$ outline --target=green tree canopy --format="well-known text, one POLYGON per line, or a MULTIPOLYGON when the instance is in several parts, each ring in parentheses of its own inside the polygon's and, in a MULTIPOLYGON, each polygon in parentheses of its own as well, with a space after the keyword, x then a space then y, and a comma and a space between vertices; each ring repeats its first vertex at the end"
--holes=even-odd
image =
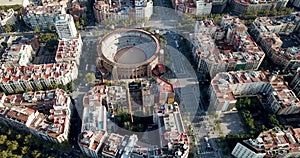
POLYGON ((7 139, 7 136, 5 135, 0 135, 0 145, 4 144, 7 139))
POLYGON ((94 74, 92 73, 87 73, 85 77, 85 82, 89 84, 94 84, 96 80, 96 78, 94 74))
POLYGON ((5 30, 3 31, 7 33, 11 32, 12 28, 10 25, 6 24, 3 29, 5 30))

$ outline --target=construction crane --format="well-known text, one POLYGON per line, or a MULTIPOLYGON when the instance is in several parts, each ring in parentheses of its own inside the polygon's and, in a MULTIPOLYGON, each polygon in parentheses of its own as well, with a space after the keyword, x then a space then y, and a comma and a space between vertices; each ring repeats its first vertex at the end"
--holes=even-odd
POLYGON ((129 87, 129 83, 126 84, 127 96, 128 105, 129 107, 129 111, 131 119, 131 123, 135 122, 133 120, 133 116, 131 103, 130 94, 129 87))

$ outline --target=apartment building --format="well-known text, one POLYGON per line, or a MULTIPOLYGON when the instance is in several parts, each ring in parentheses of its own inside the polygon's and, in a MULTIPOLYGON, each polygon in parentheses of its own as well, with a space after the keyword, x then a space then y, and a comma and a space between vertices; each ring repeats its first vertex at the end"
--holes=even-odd
POLYGON ((77 38, 70 39, 66 39, 64 38, 59 40, 59 41, 56 53, 55 60, 57 63, 68 62, 74 61, 77 65, 79 65, 80 59, 82 52, 82 44, 83 46, 82 40, 80 34, 79 35, 78 33, 77 38))
POLYGON ((224 16, 221 20, 220 25, 216 25, 212 19, 208 19, 201 21, 197 21, 195 25, 194 34, 190 34, 190 38, 193 45, 192 51, 195 60, 198 64, 198 71, 207 74, 212 78, 219 72, 223 72, 241 70, 257 70, 261 64, 265 56, 265 54, 260 47, 256 44, 252 38, 247 32, 247 27, 237 18, 232 17, 228 16, 224 16))
POLYGON ((82 19, 86 18, 86 14, 87 8, 85 7, 83 7, 78 4, 77 3, 77 2, 71 5, 73 6, 70 8, 69 7, 69 12, 72 16, 75 22, 76 21, 80 21, 78 20, 82 19))
POLYGON ((70 14, 62 14, 56 17, 55 18, 55 24, 54 22, 55 27, 60 39, 64 39, 62 38, 68 39, 79 38, 78 35, 73 18, 70 14))
POLYGON ((238 13, 240 14, 244 13, 248 11, 261 10, 262 10, 281 9, 287 6, 288 0, 277 0, 273 1, 259 0, 231 0, 230 3, 230 4, 232 7, 232 12, 238 13))
POLYGON ((295 114, 300 112, 300 102, 293 91, 286 85, 284 80, 278 76, 272 75, 268 72, 252 71, 238 71, 236 72, 226 72, 218 74, 212 79, 210 89, 209 87, 210 101, 209 110, 214 111, 218 113, 229 111, 235 108, 236 96, 253 95, 265 95, 268 105, 264 104, 265 108, 269 109, 276 114, 281 115, 295 114))
POLYGON ((298 68, 296 73, 295 73, 291 82, 289 85, 289 86, 294 92, 299 99, 300 97, 300 68, 298 68))
POLYGON ((66 14, 65 8, 61 5, 50 5, 42 6, 30 5, 26 7, 25 7, 22 15, 23 19, 27 26, 33 28, 48 29, 50 25, 51 26, 54 26, 55 22, 55 19, 61 14, 66 14))
POLYGON ((90 157, 98 157, 98 154, 101 147, 106 139, 108 135, 107 131, 107 113, 105 105, 102 105, 102 99, 104 99, 106 86, 97 86, 93 88, 90 91, 84 95, 83 101, 83 105, 82 126, 81 133, 79 136, 78 143, 81 150, 84 153, 90 157))
MULTIPOLYGON (((11 44, 17 44, 30 45, 32 48, 34 52, 38 52, 40 48, 40 44, 38 40, 37 36, 33 35, 23 35, 25 36, 18 37, 14 40, 13 40, 11 44)), ((8 45, 10 45, 9 43, 8 45)))
POLYGON ((95 2, 94 7, 94 14, 97 21, 99 22, 107 20, 124 20, 129 19, 133 20, 150 19, 150 18, 153 13, 153 4, 152 0, 137 1, 133 1, 133 5, 131 2, 127 1, 119 1, 112 0, 108 1, 99 1, 95 2))
POLYGON ((222 14, 227 6, 228 0, 212 0, 212 8, 211 13, 214 14, 222 14))
POLYGON ((31 89, 35 88, 40 87, 46 88, 54 84, 61 84, 65 85, 70 82, 76 79, 78 75, 78 71, 77 66, 75 62, 71 62, 69 63, 57 63, 47 64, 35 65, 14 67, 7 67, 3 64, 1 65, 0 72, 0 88, 6 93, 14 93, 16 89, 24 92, 27 88, 31 89))
POLYGON ((79 145, 81 149, 82 152, 90 157, 98 157, 98 154, 101 147, 104 143, 108 135, 108 133, 104 130, 100 130, 98 131, 93 132, 91 131, 85 131, 80 134, 79 139, 79 145))
POLYGON ((234 157, 239 158, 253 158, 274 157, 286 158, 289 157, 299 157, 300 155, 299 135, 300 129, 298 128, 290 128, 283 130, 277 127, 276 128, 265 131, 259 134, 259 136, 255 139, 250 139, 237 143, 237 144, 231 153, 234 157))
MULTIPOLYGON (((154 112, 153 117, 154 121, 158 124, 159 129, 160 143, 160 149, 166 148, 168 149, 164 154, 168 156, 174 156, 180 158, 186 158, 188 157, 189 149, 189 144, 188 137, 185 131, 178 104, 175 102, 176 103, 168 104, 164 104, 160 106, 154 106, 154 112)), ((158 150, 154 152, 158 156, 161 151, 158 151, 159 149, 155 149, 158 150)))
POLYGON ((175 11, 179 14, 184 14, 186 13, 194 15, 209 15, 211 13, 213 4, 212 0, 193 0, 192 2, 184 1, 179 1, 177 0, 173 2, 175 6, 174 5, 175 11))
POLYGON ((167 81, 161 78, 157 78, 156 80, 158 88, 159 98, 159 102, 157 103, 162 104, 169 103, 173 103, 175 98, 175 94, 174 92, 173 85, 167 81))
POLYGON ((5 123, 13 128, 30 132, 35 136, 43 139, 49 141, 56 143, 60 143, 68 140, 69 131, 70 125, 70 120, 72 108, 71 100, 65 91, 59 89, 48 91, 27 92, 22 94, 8 95, 7 96, 3 95, 1 96, 0 117, 1 122, 5 123))
POLYGON ((110 110, 114 110, 118 108, 127 109, 128 109, 127 90, 124 86, 109 86, 108 88, 107 86, 106 93, 107 93, 106 102, 108 103, 107 108, 110 110))
POLYGON ((112 133, 113 125, 114 124, 108 124, 107 106, 108 107, 110 103, 105 100, 118 100, 120 99, 118 95, 109 96, 108 94, 112 94, 114 90, 122 88, 114 86, 109 88, 103 85, 104 86, 97 86, 92 88, 89 92, 84 95, 83 102, 83 114, 81 134, 79 136, 78 143, 83 153, 91 157, 106 157, 117 158, 126 156, 130 156, 133 151, 133 148, 136 143, 138 139, 136 135, 126 136, 122 136, 118 134, 112 133))
POLYGON ((6 25, 14 25, 17 19, 16 19, 15 15, 15 11, 11 8, 11 9, 6 10, 8 11, 1 10, 0 13, 0 23, 1 27, 5 26, 6 25))
POLYGON ((299 8, 300 6, 300 0, 293 0, 289 1, 291 2, 293 6, 299 8))
POLYGON ((31 64, 32 59, 35 54, 35 52, 31 46, 32 45, 22 44, 12 44, 10 47, 6 48, 4 53, 2 55, 1 59, 1 63, 8 67, 25 66, 27 66, 31 64))
POLYGON ((253 22, 251 27, 250 32, 258 43, 259 43, 266 54, 274 63, 282 67, 283 67, 283 71, 288 71, 295 72, 300 65, 300 60, 299 46, 296 44, 291 46, 291 42, 284 38, 282 40, 281 36, 285 36, 290 35, 295 41, 299 41, 296 35, 291 35, 297 30, 300 21, 300 17, 296 14, 286 16, 273 18, 266 17, 262 17, 258 18, 253 22))
POLYGON ((194 0, 194 3, 196 7, 196 15, 209 15, 211 13, 212 9, 212 1, 210 0, 194 0))
POLYGON ((1 0, 0 2, 0 6, 9 6, 16 5, 20 5, 24 7, 25 7, 30 4, 30 1, 28 0, 1 0))

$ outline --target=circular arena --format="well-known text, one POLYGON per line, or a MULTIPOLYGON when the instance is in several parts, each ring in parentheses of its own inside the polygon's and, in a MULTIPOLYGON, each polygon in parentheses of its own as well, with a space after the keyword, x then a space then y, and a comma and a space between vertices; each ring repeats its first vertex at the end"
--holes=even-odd
POLYGON ((110 73, 114 79, 128 79, 146 77, 151 77, 151 70, 157 65, 160 48, 159 40, 151 33, 141 29, 119 29, 110 33, 100 40, 97 50, 99 56, 97 66, 100 71, 104 73, 110 73))

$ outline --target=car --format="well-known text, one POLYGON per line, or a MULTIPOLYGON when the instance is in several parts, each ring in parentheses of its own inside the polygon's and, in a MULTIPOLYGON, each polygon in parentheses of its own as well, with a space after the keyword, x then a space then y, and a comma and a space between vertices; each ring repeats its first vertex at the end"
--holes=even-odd
POLYGON ((208 142, 207 144, 207 148, 211 148, 210 144, 208 142))
POLYGON ((204 137, 205 142, 209 143, 208 142, 208 137, 204 137))

